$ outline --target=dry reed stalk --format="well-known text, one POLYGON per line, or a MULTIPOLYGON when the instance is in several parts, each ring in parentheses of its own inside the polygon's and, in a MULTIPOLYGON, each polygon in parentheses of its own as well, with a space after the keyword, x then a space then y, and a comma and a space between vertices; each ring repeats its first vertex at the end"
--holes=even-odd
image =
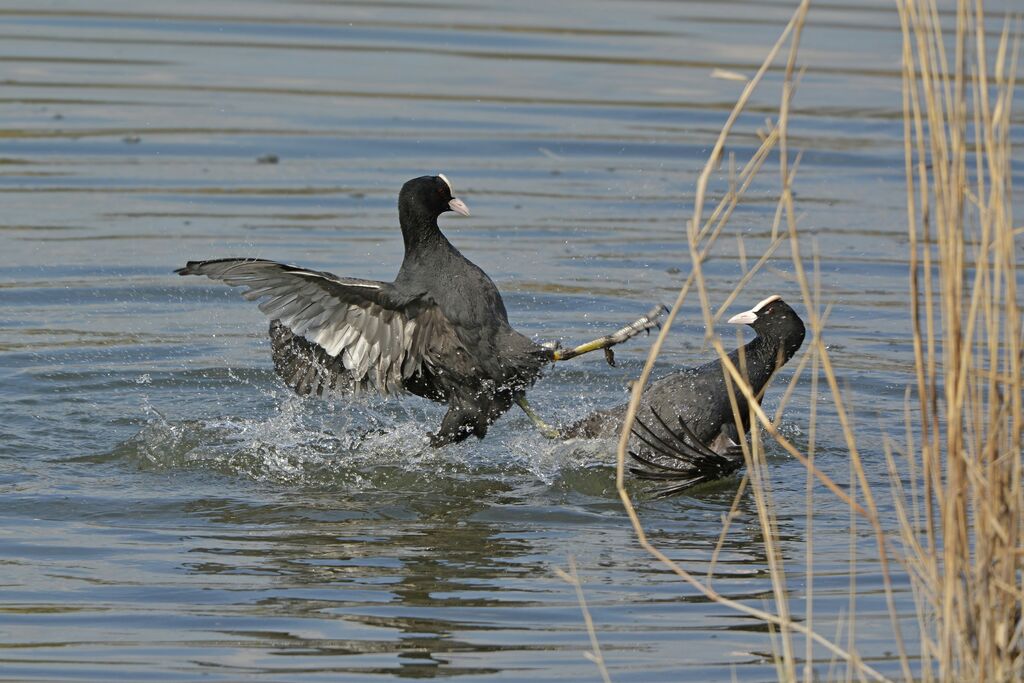
MULTIPOLYGON (((806 637, 804 680, 812 680, 813 643, 823 646, 847 664, 847 677, 888 680, 861 660, 854 647, 856 585, 851 583, 847 648, 815 632, 810 600, 805 625, 791 619, 783 564, 776 546, 776 519, 759 427, 807 468, 808 554, 806 577, 813 586, 813 476, 869 524, 876 542, 889 618, 904 680, 1019 680, 1024 677, 1024 494, 1021 449, 1024 426, 1021 314, 1017 298, 1016 235, 1012 221, 1010 116, 1018 47, 1003 29, 990 78, 982 1, 958 0, 951 60, 935 0, 897 0, 903 43, 903 91, 912 331, 917 422, 907 392, 904 458, 898 459, 891 439, 884 446, 896 521, 887 528, 881 521, 878 486, 868 480, 851 416, 822 335, 830 307, 822 307, 816 267, 813 287, 804 268, 791 187, 795 168, 789 168, 787 134, 797 49, 808 2, 803 2, 732 111, 698 180, 693 218, 686 227, 692 269, 634 387, 618 449, 617 488, 641 545, 709 599, 767 622, 777 643, 776 661, 780 680, 797 680, 793 632, 806 637), (737 421, 736 391, 747 399, 753 430, 742 446, 765 546, 776 612, 753 608, 721 596, 710 586, 714 562, 729 525, 725 523, 706 581, 702 582, 650 543, 624 486, 625 454, 639 399, 672 321, 691 289, 697 289, 708 337, 721 359, 737 421), (778 418, 768 419, 746 381, 742 355, 737 368, 713 328, 725 306, 712 313, 702 266, 743 192, 730 191, 706 223, 702 216, 708 181, 735 120, 787 38, 791 39, 778 121, 741 175, 745 191, 771 146, 779 147, 781 188, 768 256, 786 236, 808 318, 811 342, 796 372, 801 373, 810 357, 813 393, 810 443, 805 456, 777 431, 778 418), (831 395, 850 458, 851 492, 842 491, 813 461, 819 369, 831 395), (911 586, 920 633, 913 664, 904 642, 893 587, 893 567, 901 567, 911 586), (779 237, 782 220, 788 231, 779 237)), ((727 305, 750 279, 741 243, 744 276, 727 305)), ((782 399, 785 405, 797 383, 793 380, 782 399)))
POLYGON ((603 683, 612 683, 611 678, 606 666, 594 624, 584 595, 582 583, 579 578, 574 557, 570 555, 568 559, 569 573, 557 566, 554 571, 561 579, 573 586, 581 611, 592 649, 584 652, 584 657, 596 665, 601 676, 603 683))
POLYGON ((923 680, 1020 680, 1024 675, 1022 624, 1024 557, 1021 553, 1024 494, 1021 478, 1022 385, 1021 370, 1021 316, 1017 293, 1016 235, 1012 220, 1010 117, 1019 45, 1010 46, 1008 28, 1003 31, 994 58, 994 76, 990 76, 983 4, 979 1, 959 0, 950 61, 935 0, 898 0, 903 42, 905 155, 918 430, 911 429, 909 408, 906 453, 911 491, 908 497, 890 457, 903 549, 903 558, 913 585, 922 630, 921 667, 923 680), (911 438, 918 433, 918 448, 911 438))
MULTIPOLYGON (((750 445, 742 443, 760 520, 771 572, 776 613, 758 609, 719 594, 708 581, 704 582, 669 558, 649 541, 625 487, 625 456, 641 393, 647 382, 654 362, 677 314, 693 285, 697 285, 708 334, 712 335, 716 315, 712 314, 701 268, 739 198, 736 192, 729 192, 706 223, 703 218, 703 207, 711 173, 716 168, 726 139, 739 115, 787 40, 791 41, 779 122, 764 139, 761 147, 745 168, 757 172, 767 152, 781 142, 784 149, 796 54, 809 2, 804 0, 797 9, 756 74, 748 82, 725 124, 698 179, 693 219, 689 222, 687 232, 693 270, 682 287, 652 348, 639 379, 633 386, 632 397, 618 445, 617 488, 641 545, 690 585, 712 600, 777 627, 782 652, 777 661, 781 677, 796 681, 796 659, 792 643, 792 633, 799 633, 845 662, 861 676, 880 681, 890 680, 850 651, 791 618, 782 564, 775 543, 777 535, 765 464, 757 430, 753 430, 750 445)), ((730 398, 736 411, 735 390, 743 392, 756 416, 752 416, 752 423, 760 422, 775 440, 807 466, 808 470, 859 514, 865 514, 864 509, 846 496, 845 492, 783 437, 763 412, 736 368, 729 368, 730 398)), ((783 166, 782 190, 772 232, 773 238, 778 238, 780 222, 785 218, 792 234, 796 221, 791 192, 792 170, 783 166)), ((724 356, 720 341, 713 337, 718 352, 724 356)), ((744 274, 744 285, 756 267, 744 274)), ((753 177, 746 175, 743 190, 753 177)), ((778 245, 778 239, 773 239, 771 251, 778 245)))

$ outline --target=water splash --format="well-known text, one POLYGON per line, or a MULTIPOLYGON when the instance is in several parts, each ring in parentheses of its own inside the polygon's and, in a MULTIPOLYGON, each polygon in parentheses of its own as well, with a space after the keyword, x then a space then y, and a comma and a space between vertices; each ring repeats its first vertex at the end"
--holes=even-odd
POLYGON ((138 432, 117 446, 105 459, 121 460, 147 470, 206 470, 265 483, 348 490, 405 490, 438 491, 460 486, 574 488, 573 481, 588 479, 586 490, 603 490, 614 477, 608 444, 601 442, 566 442, 544 439, 515 414, 494 426, 485 441, 471 440, 441 449, 430 448, 428 432, 435 418, 420 408, 401 401, 348 403, 343 407, 306 401, 289 395, 276 402, 271 413, 261 408, 256 415, 234 415, 175 420, 144 399, 141 406, 148 417, 138 432), (590 481, 596 474, 601 485, 590 481))

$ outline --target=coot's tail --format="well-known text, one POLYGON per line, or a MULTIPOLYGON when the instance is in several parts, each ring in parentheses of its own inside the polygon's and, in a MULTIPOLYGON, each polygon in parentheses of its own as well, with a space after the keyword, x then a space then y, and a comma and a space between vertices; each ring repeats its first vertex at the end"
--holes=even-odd
POLYGON ((655 489, 654 496, 660 498, 676 495, 698 484, 724 478, 745 465, 741 447, 725 439, 728 445, 717 450, 699 440, 681 417, 676 418, 677 426, 670 426, 656 410, 649 411, 655 420, 649 424, 637 418, 631 433, 642 445, 629 453, 639 466, 630 467, 630 471, 640 479, 657 481, 664 484, 655 489))

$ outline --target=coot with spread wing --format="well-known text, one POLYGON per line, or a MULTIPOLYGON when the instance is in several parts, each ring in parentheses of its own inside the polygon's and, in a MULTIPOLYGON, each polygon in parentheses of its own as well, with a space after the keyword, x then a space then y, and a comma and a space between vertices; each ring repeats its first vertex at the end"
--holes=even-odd
POLYGON ((454 195, 451 183, 444 175, 419 177, 406 182, 399 195, 399 219, 405 247, 404 259, 393 283, 356 279, 261 259, 232 258, 190 262, 176 272, 182 275, 202 275, 245 289, 244 297, 260 301, 259 308, 271 319, 270 332, 275 369, 287 384, 301 395, 340 391, 374 390, 384 394, 406 391, 449 406, 432 443, 437 446, 460 441, 472 434, 482 438, 491 423, 517 402, 536 420, 525 399, 525 390, 535 382, 546 364, 617 344, 657 324, 658 309, 614 334, 570 350, 535 342, 511 328, 501 295, 490 278, 457 250, 438 228, 438 217, 449 210, 468 217, 468 207, 454 195))

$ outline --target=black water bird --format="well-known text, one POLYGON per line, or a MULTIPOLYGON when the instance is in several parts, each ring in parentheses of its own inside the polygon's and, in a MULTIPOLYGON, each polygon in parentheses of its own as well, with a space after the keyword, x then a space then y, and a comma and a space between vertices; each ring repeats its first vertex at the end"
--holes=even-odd
POLYGON ((385 394, 408 392, 449 406, 432 444, 436 446, 485 435, 490 424, 517 402, 537 424, 544 426, 526 403, 525 392, 536 380, 547 363, 610 347, 658 324, 656 311, 611 335, 570 350, 535 342, 511 328, 502 298, 492 280, 449 242, 438 227, 438 217, 449 210, 468 217, 468 206, 453 195, 452 185, 444 175, 419 177, 404 183, 398 198, 399 217, 405 248, 404 259, 393 283, 349 278, 261 259, 232 258, 190 262, 175 272, 181 275, 201 275, 245 288, 244 297, 260 301, 259 308, 271 319, 270 336, 275 369, 288 386, 301 395, 372 390, 385 394))
MULTIPOLYGON (((655 492, 658 497, 674 495, 700 483, 725 477, 744 465, 739 434, 749 431, 749 413, 747 401, 738 389, 735 393, 741 424, 736 423, 726 383, 726 371, 720 360, 716 359, 697 367, 678 370, 655 381, 643 392, 630 443, 630 454, 638 464, 630 470, 640 478, 660 481, 665 485, 655 492)), ((779 295, 764 299, 751 309, 730 318, 729 323, 750 325, 758 335, 753 340, 729 353, 729 358, 742 373, 744 369, 752 391, 759 401, 769 379, 801 348, 805 335, 805 326, 797 314, 779 295)), ((608 410, 597 411, 569 427, 563 435, 570 437, 594 437, 618 435, 628 406, 624 404, 608 410)))

